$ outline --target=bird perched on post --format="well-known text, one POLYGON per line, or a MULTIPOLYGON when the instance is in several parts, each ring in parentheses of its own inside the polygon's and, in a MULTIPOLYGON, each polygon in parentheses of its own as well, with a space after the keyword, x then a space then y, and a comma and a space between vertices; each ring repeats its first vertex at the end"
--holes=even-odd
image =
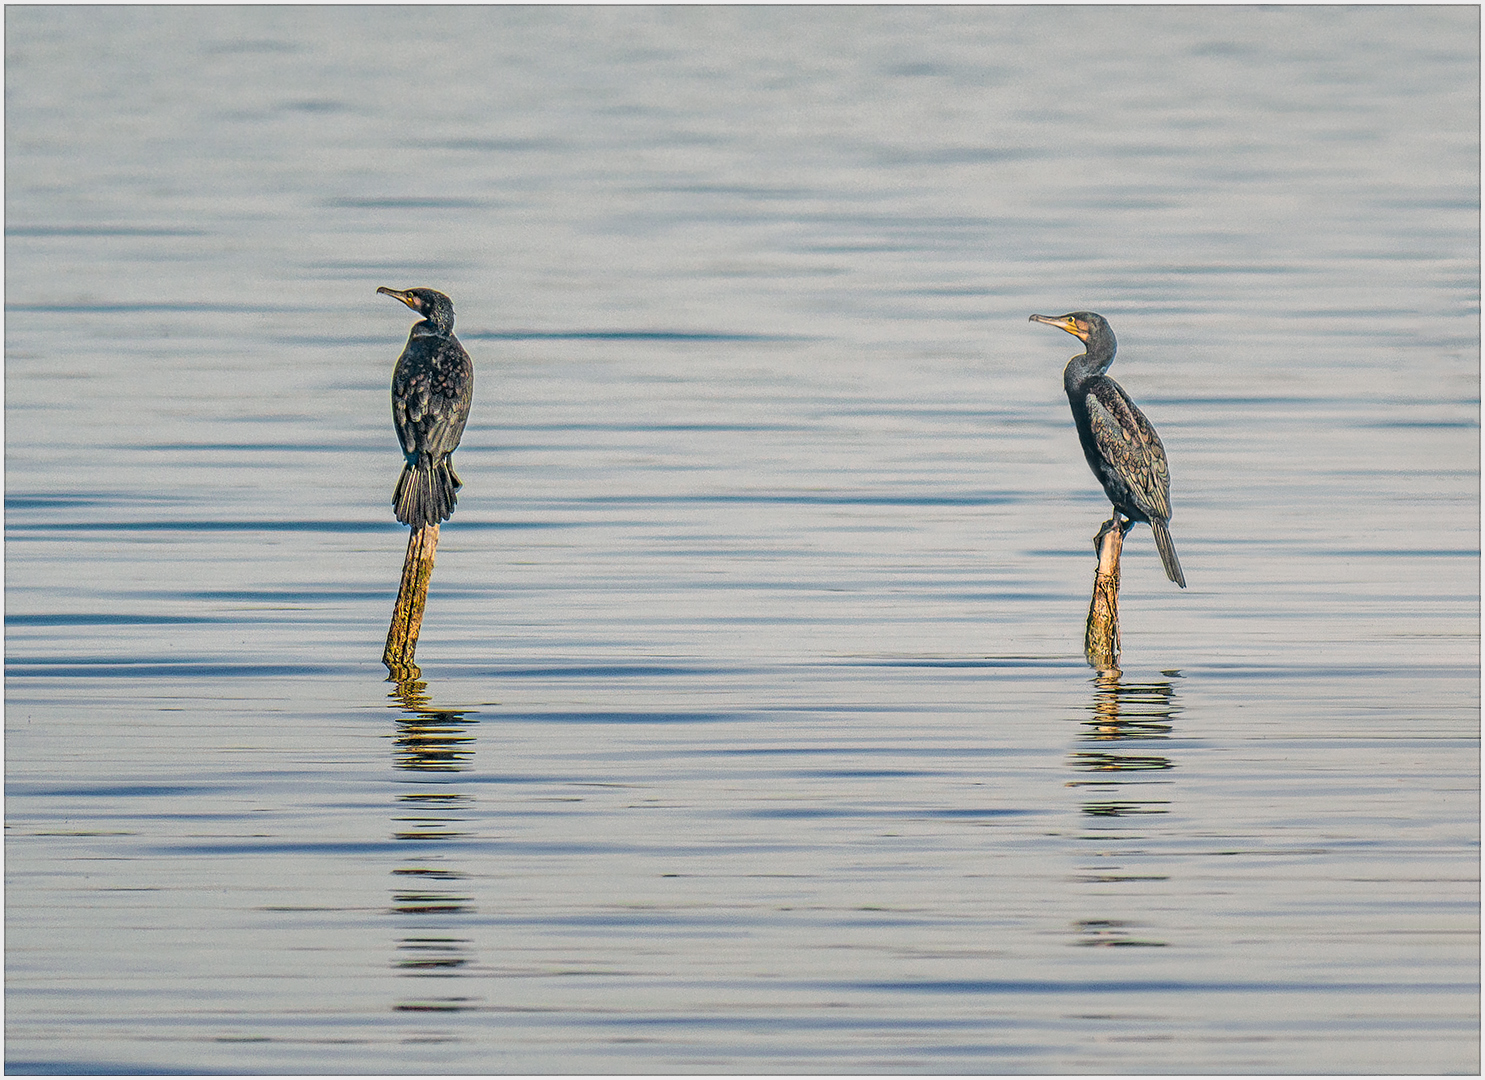
POLYGON ((1117 527, 1126 533, 1134 521, 1149 522, 1167 577, 1184 589, 1186 584, 1168 528, 1171 515, 1168 465, 1163 445, 1153 426, 1120 386, 1104 374, 1113 362, 1118 343, 1105 318, 1092 312, 1074 312, 1058 317, 1032 314, 1029 320, 1057 327, 1081 339, 1087 351, 1070 359, 1064 370, 1064 385, 1087 462, 1111 501, 1115 513, 1095 538, 1096 550, 1107 530, 1117 527), (1121 512, 1129 521, 1120 521, 1121 512))
POLYGON ((398 521, 416 528, 436 524, 451 517, 462 484, 452 468, 451 455, 458 445, 468 417, 473 387, 473 362, 453 333, 454 309, 449 296, 428 288, 396 290, 380 286, 376 291, 396 298, 423 317, 413 327, 393 374, 391 389, 393 419, 406 459, 392 499, 398 521))

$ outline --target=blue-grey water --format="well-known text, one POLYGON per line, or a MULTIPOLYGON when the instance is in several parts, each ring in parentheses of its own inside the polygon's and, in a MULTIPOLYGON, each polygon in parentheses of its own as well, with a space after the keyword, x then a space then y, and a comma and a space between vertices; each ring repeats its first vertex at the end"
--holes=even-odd
POLYGON ((1479 1071, 1479 8, 1077 8, 10 7, 6 8, 6 1061, 11 1072, 1474 1072, 1479 1071), (392 686, 379 662, 406 539, 389 506, 399 458, 386 394, 411 316, 376 286, 444 289, 478 370, 473 414, 455 462, 466 486, 441 538, 419 653, 421 685, 392 686), (1099 677, 1081 658, 1096 529, 1109 510, 1081 457, 1059 377, 1077 342, 1026 316, 1099 310, 1121 338, 1115 375, 1158 425, 1172 464, 1175 539, 1191 588, 1171 586, 1141 525, 1124 548, 1122 674, 1099 677))

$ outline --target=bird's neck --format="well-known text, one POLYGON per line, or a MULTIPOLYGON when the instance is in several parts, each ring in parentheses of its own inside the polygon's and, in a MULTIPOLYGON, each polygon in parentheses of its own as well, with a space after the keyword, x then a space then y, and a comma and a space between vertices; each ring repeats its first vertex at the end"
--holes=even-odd
POLYGON ((1074 392, 1091 378, 1105 373, 1113 360, 1113 351, 1098 349, 1090 346, 1087 352, 1072 357, 1064 369, 1064 387, 1070 393, 1074 392))
POLYGON ((411 332, 411 337, 448 337, 448 331, 442 329, 429 321, 425 320, 413 325, 411 332))
POLYGON ((1072 357, 1064 369, 1064 388, 1070 394, 1077 393, 1085 382, 1091 377, 1099 373, 1097 366, 1091 363, 1086 353, 1072 357))

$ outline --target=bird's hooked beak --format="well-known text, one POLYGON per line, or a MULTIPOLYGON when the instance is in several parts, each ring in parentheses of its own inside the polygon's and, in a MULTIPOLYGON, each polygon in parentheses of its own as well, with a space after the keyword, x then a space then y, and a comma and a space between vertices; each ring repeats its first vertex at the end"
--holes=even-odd
POLYGON ((1029 317, 1029 321, 1041 323, 1059 328, 1077 337, 1086 344, 1088 340, 1088 330, 1079 324, 1071 315, 1056 317, 1034 314, 1029 317))
POLYGON ((409 291, 400 291, 385 287, 378 287, 376 293, 388 295, 400 301, 419 314, 423 314, 420 300, 409 291))

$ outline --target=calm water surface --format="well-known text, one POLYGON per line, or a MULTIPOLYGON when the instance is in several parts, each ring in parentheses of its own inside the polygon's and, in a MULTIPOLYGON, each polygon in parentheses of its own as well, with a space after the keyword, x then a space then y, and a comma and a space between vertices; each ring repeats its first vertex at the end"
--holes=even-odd
POLYGON ((481 9, 6 8, 6 1057, 10 1071, 1475 1072, 1479 1067, 1479 13, 1478 8, 481 9), (1191 588, 1169 585, 1143 526, 1125 547, 1122 675, 1098 677, 1080 657, 1096 527, 1108 511, 1080 456, 1059 377, 1075 342, 1025 317, 1082 308, 1108 315, 1123 345, 1114 373, 1159 426, 1172 462, 1175 537, 1191 588), (458 465, 467 487, 441 541, 414 685, 386 684, 379 659, 406 538, 389 511, 398 462, 386 386, 411 319, 377 285, 447 290, 479 375, 458 465))

